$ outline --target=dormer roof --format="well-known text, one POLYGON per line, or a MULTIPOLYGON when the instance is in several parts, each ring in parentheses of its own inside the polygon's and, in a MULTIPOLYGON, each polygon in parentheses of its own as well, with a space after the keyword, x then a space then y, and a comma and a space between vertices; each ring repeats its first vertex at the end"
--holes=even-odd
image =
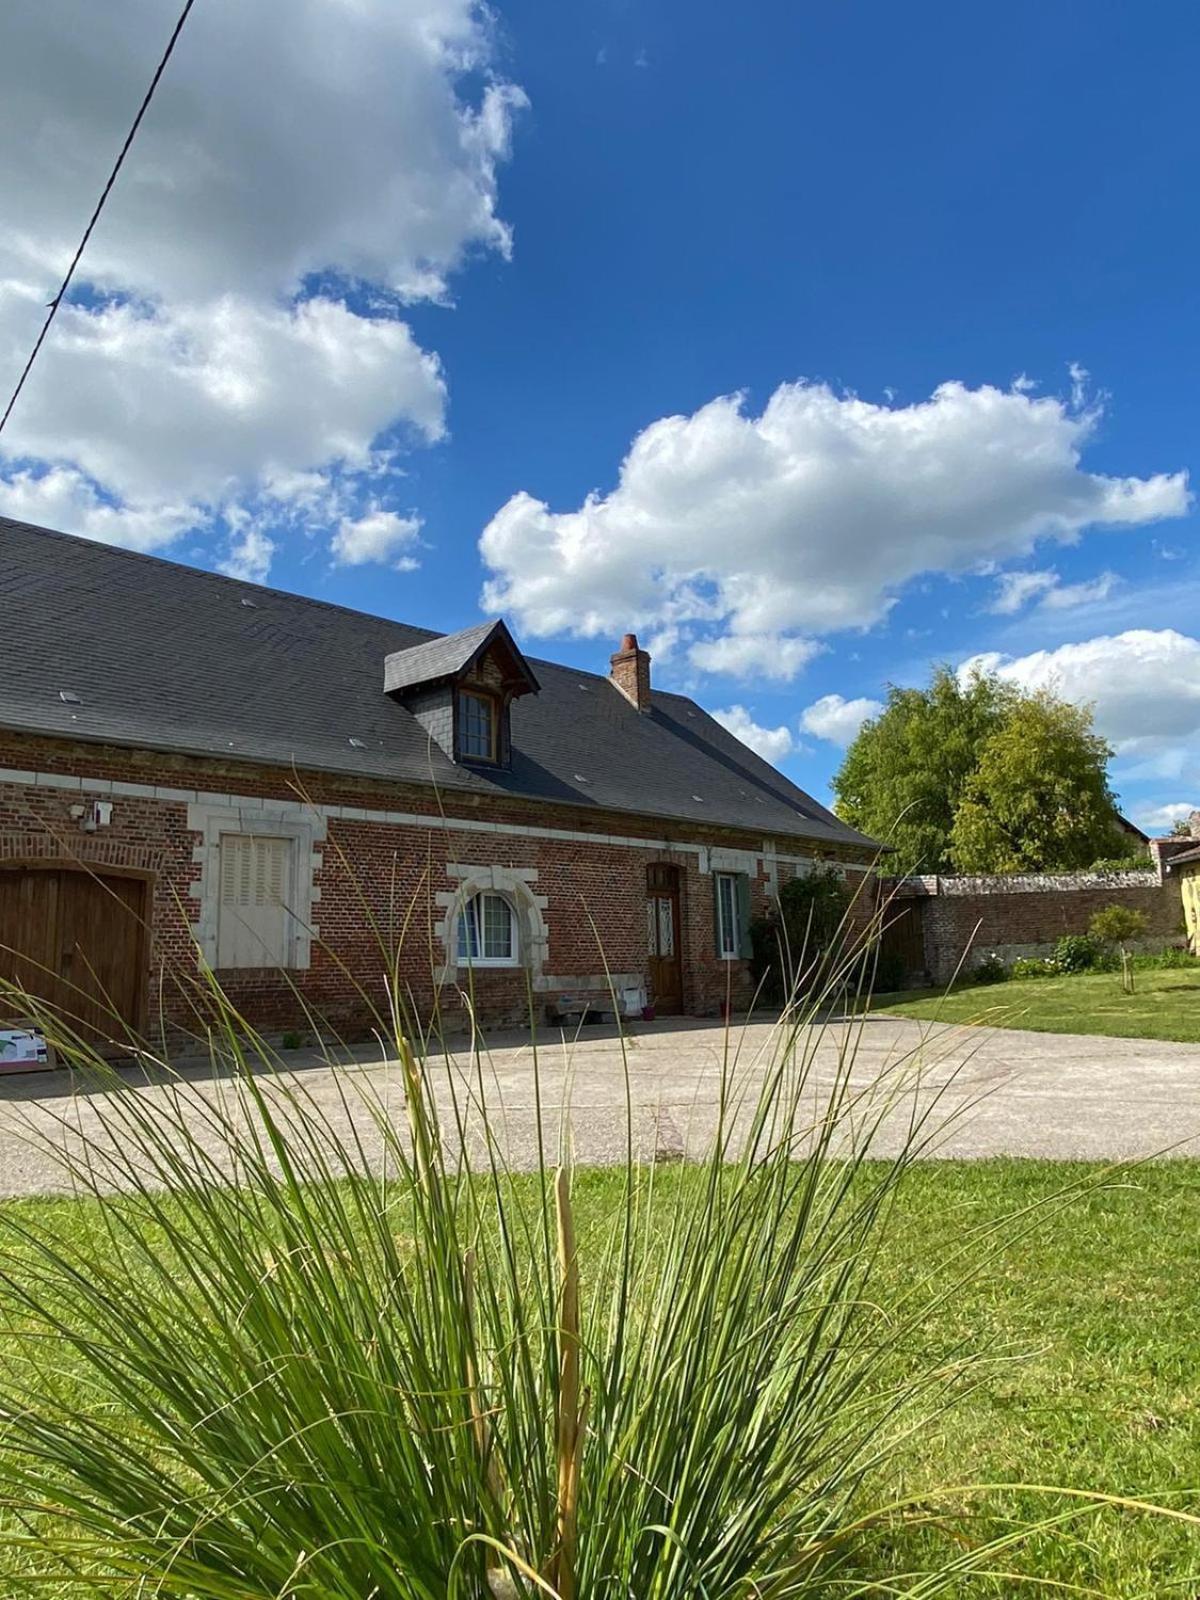
POLYGON ((510 697, 539 692, 540 684, 502 619, 495 619, 452 634, 441 636, 385 656, 384 689, 387 694, 399 694, 463 677, 488 653, 500 667, 506 691, 510 697))

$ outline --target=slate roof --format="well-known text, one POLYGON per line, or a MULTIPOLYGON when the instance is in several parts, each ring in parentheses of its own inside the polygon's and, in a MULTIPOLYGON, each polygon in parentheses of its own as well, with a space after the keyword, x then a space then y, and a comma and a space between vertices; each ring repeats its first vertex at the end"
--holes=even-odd
POLYGON ((444 635, 0 517, 0 726, 143 748, 228 757, 495 796, 510 794, 549 802, 749 829, 760 835, 875 846, 782 776, 687 697, 655 690, 650 713, 639 714, 605 677, 546 661, 530 661, 542 688, 512 704, 512 770, 484 772, 457 765, 432 743, 412 713, 383 693, 383 658, 396 651, 441 644, 444 635))
POLYGON ((1173 855, 1167 858, 1166 864, 1169 871, 1180 865, 1189 865, 1200 861, 1200 845, 1173 855))

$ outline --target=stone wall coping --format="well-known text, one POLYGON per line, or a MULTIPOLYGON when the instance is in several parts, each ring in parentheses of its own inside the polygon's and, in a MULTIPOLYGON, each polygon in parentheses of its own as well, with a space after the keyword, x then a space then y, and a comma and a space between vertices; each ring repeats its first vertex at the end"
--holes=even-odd
POLYGON ((1157 888, 1161 886, 1161 877, 1154 868, 1134 870, 1053 874, 971 875, 953 876, 925 875, 898 880, 889 891, 899 897, 914 897, 922 895, 956 897, 1102 890, 1106 889, 1157 888))

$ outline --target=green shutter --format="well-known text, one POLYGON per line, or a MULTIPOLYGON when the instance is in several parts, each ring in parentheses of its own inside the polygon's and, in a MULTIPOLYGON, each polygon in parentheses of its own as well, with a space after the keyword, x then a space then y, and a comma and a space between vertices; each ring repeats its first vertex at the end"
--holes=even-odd
POLYGON ((714 872, 711 879, 713 895, 713 928, 712 937, 714 954, 721 956, 720 939, 720 896, 719 887, 720 879, 719 874, 714 872))
POLYGON ((750 934, 750 880, 748 874, 738 874, 735 879, 738 920, 738 954, 743 959, 749 959, 753 953, 750 934))

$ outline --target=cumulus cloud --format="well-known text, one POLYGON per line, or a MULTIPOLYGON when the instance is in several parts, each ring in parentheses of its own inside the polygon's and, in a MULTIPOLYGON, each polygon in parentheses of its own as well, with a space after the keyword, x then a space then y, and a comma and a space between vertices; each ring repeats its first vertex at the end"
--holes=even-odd
MULTIPOLYGON (((381 434, 413 445, 442 437, 447 388, 436 355, 421 349, 400 314, 406 302, 448 299, 450 278, 472 252, 510 250, 495 191, 522 92, 490 75, 492 46, 484 9, 473 0, 290 1, 285 29, 271 7, 209 0, 195 10, 83 262, 81 293, 63 309, 3 438, 0 508, 15 515, 30 498, 58 506, 63 526, 141 548, 169 543, 185 528, 210 526, 266 495, 285 506, 304 499, 306 480, 366 472, 381 434)), ((0 59, 0 93, 10 119, 25 130, 20 161, 0 163, 0 361, 19 370, 153 65, 165 20, 155 0, 128 0, 98 27, 89 0, 51 0, 13 13, 0 59)), ((269 542, 258 525, 256 565, 269 542)))
POLYGON ((769 762, 775 763, 787 756, 793 750, 795 741, 790 731, 785 725, 769 728, 758 724, 746 708, 738 704, 711 713, 714 719, 749 748, 769 762))
POLYGON ((761 677, 789 682, 823 648, 815 641, 807 638, 782 635, 743 633, 728 635, 692 644, 688 652, 690 661, 701 670, 744 678, 761 677))
POLYGON ((927 400, 909 405, 875 404, 802 380, 781 385, 756 417, 741 394, 717 398, 693 414, 656 420, 635 438, 610 493, 592 492, 576 510, 555 511, 526 490, 513 495, 484 528, 479 548, 491 575, 483 594, 484 609, 512 613, 527 633, 596 635, 662 623, 690 625, 702 649, 696 664, 717 671, 742 660, 741 647, 730 646, 728 658, 706 654, 707 645, 730 638, 786 639, 797 663, 806 637, 872 624, 884 616, 902 586, 922 572, 957 573, 1029 553, 1041 539, 1072 541, 1088 526, 1135 526, 1182 514, 1190 501, 1185 472, 1118 478, 1089 472, 1080 463, 1100 415, 1077 394, 1065 399, 948 381, 927 400))
POLYGON ((387 563, 399 570, 412 570, 419 564, 413 556, 405 553, 418 543, 423 520, 415 516, 402 516, 393 512, 376 508, 359 518, 343 520, 331 543, 331 553, 336 564, 354 566, 370 563, 387 563))
POLYGON ((864 722, 878 715, 883 709, 882 702, 866 697, 847 699, 835 692, 819 698, 800 714, 800 725, 806 732, 842 747, 848 746, 853 740, 864 722))
POLYGON ((1071 702, 1094 705, 1097 730, 1112 742, 1124 761, 1155 761, 1158 774, 1176 772, 1200 733, 1200 641, 1172 629, 1152 630, 1140 629, 1059 646, 1015 658, 992 652, 970 657, 959 669, 964 676, 976 668, 995 672, 1027 689, 1047 689, 1071 702))
POLYGON ((995 615, 1012 615, 1018 613, 1032 600, 1037 599, 1041 607, 1048 609, 1068 609, 1101 601, 1107 598, 1120 581, 1115 573, 1108 571, 1101 573, 1097 578, 1074 584, 1063 584, 1059 574, 1053 570, 1029 570, 1001 574, 998 579, 995 596, 987 609, 995 615))

